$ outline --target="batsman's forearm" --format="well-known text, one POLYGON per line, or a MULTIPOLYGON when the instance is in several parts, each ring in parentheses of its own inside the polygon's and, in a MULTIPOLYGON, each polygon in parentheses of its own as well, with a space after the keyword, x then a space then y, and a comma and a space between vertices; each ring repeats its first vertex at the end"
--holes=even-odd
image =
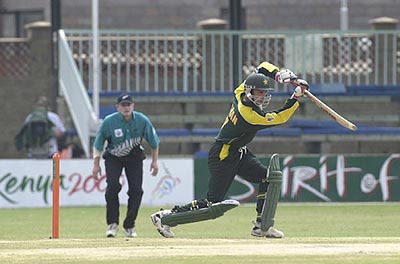
POLYGON ((279 71, 279 68, 271 63, 265 61, 258 65, 257 70, 258 73, 261 73, 273 79, 275 78, 275 73, 279 71))

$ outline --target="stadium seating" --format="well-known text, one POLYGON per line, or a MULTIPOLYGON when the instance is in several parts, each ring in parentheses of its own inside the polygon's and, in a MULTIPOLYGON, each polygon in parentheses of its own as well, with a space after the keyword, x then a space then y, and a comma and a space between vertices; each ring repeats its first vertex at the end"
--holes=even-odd
MULTIPOLYGON (((305 98, 301 100, 300 108, 287 124, 259 131, 251 146, 253 153, 277 152, 284 153, 377 153, 397 152, 400 147, 399 139, 400 135, 400 106, 397 94, 400 94, 400 87, 389 87, 367 86, 361 87, 345 86, 345 95, 343 95, 343 86, 334 85, 313 87, 313 93, 335 110, 354 123, 360 128, 355 132, 342 127, 305 98)), ((148 115, 155 126, 161 139, 163 154, 180 155, 191 155, 198 152, 207 151, 214 139, 229 110, 232 99, 231 95, 225 94, 208 95, 148 96, 134 94, 135 98, 135 109, 148 115)), ((100 116, 102 117, 115 111, 115 96, 101 96, 100 116)), ((287 97, 288 93, 274 93, 270 109, 278 109, 287 97)))

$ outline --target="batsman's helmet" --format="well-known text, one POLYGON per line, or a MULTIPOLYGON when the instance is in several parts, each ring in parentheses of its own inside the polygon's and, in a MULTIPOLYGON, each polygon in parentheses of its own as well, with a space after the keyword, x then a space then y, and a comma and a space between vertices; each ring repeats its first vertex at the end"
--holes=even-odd
POLYGON ((247 77, 244 84, 245 89, 245 93, 248 99, 260 108, 260 109, 264 110, 267 106, 269 103, 271 99, 271 94, 269 94, 269 91, 275 90, 271 87, 270 88, 270 83, 268 79, 264 74, 258 73, 254 73, 247 77), (258 90, 265 91, 265 95, 261 96, 258 95, 254 95, 254 90, 258 90))

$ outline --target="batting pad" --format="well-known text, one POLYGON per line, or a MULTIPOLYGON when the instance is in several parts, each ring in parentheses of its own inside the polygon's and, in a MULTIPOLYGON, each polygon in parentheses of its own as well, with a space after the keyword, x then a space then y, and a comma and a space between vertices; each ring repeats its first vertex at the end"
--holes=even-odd
POLYGON ((270 163, 268 169, 268 178, 267 176, 268 187, 266 192, 266 196, 261 216, 261 231, 267 231, 270 227, 274 225, 274 219, 280 195, 282 182, 282 173, 280 168, 279 159, 279 154, 275 154, 270 158, 270 163))
POLYGON ((163 225, 167 225, 171 227, 174 227, 178 225, 183 224, 191 223, 213 219, 217 218, 223 215, 227 211, 239 206, 239 202, 235 200, 224 200, 224 201, 212 204, 205 208, 183 212, 173 213, 167 215, 161 218, 161 222, 163 225))

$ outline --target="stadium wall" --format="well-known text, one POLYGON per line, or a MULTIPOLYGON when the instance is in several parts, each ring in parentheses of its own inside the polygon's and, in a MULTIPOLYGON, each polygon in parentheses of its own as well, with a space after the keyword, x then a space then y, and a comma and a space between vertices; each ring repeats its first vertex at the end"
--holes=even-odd
MULTIPOLYGON (((283 178, 281 193, 281 202, 387 202, 400 201, 400 154, 388 155, 281 155, 283 178)), ((186 203, 194 198, 201 199, 206 195, 208 178, 207 159, 203 157, 191 158, 160 158, 159 163, 160 170, 157 177, 152 177, 149 172, 150 160, 145 160, 144 167, 144 189, 143 204, 151 206, 181 204, 186 203)), ((37 207, 51 207, 52 164, 51 160, 0 160, 0 208, 37 207)), ((105 175, 97 183, 91 176, 92 161, 88 159, 80 160, 60 160, 60 206, 81 206, 104 205, 105 175)), ((258 187, 237 175, 227 195, 228 199, 235 199, 241 202, 255 202, 258 187)), ((120 193, 121 203, 126 203, 127 199, 126 192, 128 188, 123 174, 121 178, 122 189, 120 193)), ((260 162, 267 163, 268 157, 262 157, 260 162)))
MULTIPOLYGON (((34 103, 39 96, 46 96, 52 99, 51 80, 51 52, 50 24, 46 22, 36 22, 25 26, 28 33, 28 37, 23 39, 1 39, 0 46, 0 103, 2 111, 0 118, 1 135, 0 140, 0 158, 9 158, 24 157, 26 153, 18 153, 14 145, 14 138, 26 117, 32 110, 34 103)), ((54 102, 51 109, 55 110, 56 106, 54 102)))
MULTIPOLYGON (((229 1, 211 0, 184 1, 180 0, 100 0, 99 5, 100 28, 105 29, 179 29, 187 30, 196 28, 199 21, 210 18, 220 18, 228 20, 229 10, 229 1)), ((251 30, 286 30, 290 29, 305 30, 332 30, 340 28, 340 0, 282 0, 278 1, 270 0, 247 0, 241 2, 245 13, 245 28, 251 30)), ((348 5, 349 29, 368 29, 368 20, 382 16, 387 16, 399 19, 400 1, 392 0, 349 0, 348 5)), ((61 1, 62 24, 64 28, 91 28, 91 1, 73 0, 61 1)), ((43 9, 44 17, 50 22, 50 0, 37 0, 33 1, 19 0, 1 0, 2 8, 9 10, 22 10, 43 9)))
MULTIPOLYGON (((39 207, 52 207, 52 160, 21 160, 0 160, 0 208, 39 207)), ((142 200, 143 204, 148 205, 159 205, 181 203, 192 200, 194 193, 194 166, 192 158, 167 159, 161 158, 159 161, 159 172, 157 177, 151 176, 148 168, 150 168, 150 159, 145 160, 144 165, 144 170, 143 184, 144 194, 142 200)), ((79 206, 104 205, 104 194, 106 186, 105 174, 99 181, 95 181, 91 176, 93 161, 88 159, 76 159, 74 160, 61 160, 60 165, 60 206, 79 206)), ((121 204, 126 204, 128 199, 127 192, 127 182, 123 173, 120 181, 122 188, 120 195, 121 204)), ((104 169, 104 162, 102 165, 104 169)))

